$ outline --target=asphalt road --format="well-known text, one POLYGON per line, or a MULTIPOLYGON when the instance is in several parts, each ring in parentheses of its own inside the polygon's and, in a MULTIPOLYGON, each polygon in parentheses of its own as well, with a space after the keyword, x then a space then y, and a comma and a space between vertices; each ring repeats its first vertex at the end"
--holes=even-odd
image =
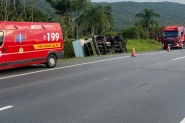
POLYGON ((47 69, 44 65, 34 66, 30 66, 0 71, 0 123, 177 123, 184 122, 185 114, 185 50, 172 50, 169 52, 162 50, 161 51, 136 53, 137 57, 130 57, 130 54, 123 54, 111 56, 105 56, 61 62, 53 69, 47 69))

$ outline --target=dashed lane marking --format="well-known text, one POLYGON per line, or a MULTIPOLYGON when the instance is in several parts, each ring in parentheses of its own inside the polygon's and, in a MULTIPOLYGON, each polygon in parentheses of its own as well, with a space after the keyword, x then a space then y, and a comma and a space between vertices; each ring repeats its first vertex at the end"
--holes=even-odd
MULTIPOLYGON (((44 72, 57 70, 67 68, 71 68, 72 67, 85 65, 90 64, 101 62, 113 60, 118 59, 128 58, 132 56, 125 56, 123 57, 119 57, 107 59, 101 60, 90 62, 79 64, 62 67, 56 68, 51 69, 43 70, 32 72, 21 74, 14 75, 0 78, 0 80, 11 78, 22 76, 33 74, 40 73, 44 72)), ((140 56, 152 54, 162 53, 166 51, 164 51, 162 52, 148 53, 142 54, 138 54, 138 56, 140 56)))
POLYGON ((0 111, 6 110, 14 107, 11 105, 9 106, 8 106, 0 108, 0 111))
POLYGON ((166 52, 167 51, 163 51, 161 52, 149 53, 141 54, 136 55, 138 56, 147 55, 151 54, 162 53, 166 52))
POLYGON ((173 59, 171 60, 175 60, 173 61, 185 58, 185 56, 183 57, 181 57, 173 59))
POLYGON ((185 123, 185 118, 180 122, 181 123, 185 123))

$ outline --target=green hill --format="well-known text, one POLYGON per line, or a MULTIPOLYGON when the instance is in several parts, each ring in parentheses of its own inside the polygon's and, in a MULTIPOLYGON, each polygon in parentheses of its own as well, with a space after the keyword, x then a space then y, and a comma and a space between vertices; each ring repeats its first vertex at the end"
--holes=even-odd
MULTIPOLYGON (((115 3, 109 3, 113 6, 113 14, 115 21, 115 25, 121 29, 129 27, 129 26, 134 24, 137 20, 135 17, 135 14, 139 12, 141 12, 146 8, 150 9, 154 9, 155 12, 161 15, 161 17, 160 19, 156 19, 154 20, 158 21, 161 26, 166 25, 171 25, 180 24, 185 22, 185 12, 184 14, 185 8, 185 4, 174 3, 170 2, 146 2, 142 3, 136 2, 117 2, 115 3)), ((105 5, 110 4, 108 3, 97 3, 100 4, 105 5)), ((95 5, 97 4, 96 2, 95 5)))
MULTIPOLYGON (((132 25, 134 25, 137 20, 135 17, 135 14, 139 12, 141 12, 146 8, 150 9, 154 9, 156 13, 157 13, 161 15, 161 18, 160 19, 156 19, 156 21, 158 21, 161 26, 166 25, 173 25, 185 23, 185 14, 184 12, 185 8, 185 4, 182 4, 170 2, 142 2, 144 3, 136 2, 120 2, 110 3, 103 2, 99 3, 92 3, 95 5, 100 4, 106 6, 104 5, 111 4, 113 7, 113 14, 115 21, 115 26, 120 30, 127 28, 132 25)), ((48 14, 49 13, 53 13, 53 11, 48 3, 43 0, 37 0, 36 7, 48 14)))

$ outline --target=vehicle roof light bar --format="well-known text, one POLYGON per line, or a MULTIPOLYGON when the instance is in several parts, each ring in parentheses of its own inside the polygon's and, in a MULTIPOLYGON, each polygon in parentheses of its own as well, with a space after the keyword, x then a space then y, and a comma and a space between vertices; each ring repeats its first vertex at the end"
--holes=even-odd
POLYGON ((177 26, 169 26, 166 28, 177 28, 177 26))

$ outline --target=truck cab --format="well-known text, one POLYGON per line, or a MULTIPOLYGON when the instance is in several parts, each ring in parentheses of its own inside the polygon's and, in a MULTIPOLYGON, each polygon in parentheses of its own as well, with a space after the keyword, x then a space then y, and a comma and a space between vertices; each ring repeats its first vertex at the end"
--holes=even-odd
POLYGON ((155 36, 155 40, 158 41, 159 41, 160 38, 161 40, 162 46, 165 50, 169 45, 171 47, 182 48, 180 49, 184 48, 185 44, 184 43, 185 31, 184 27, 173 26, 169 26, 163 29, 163 33, 161 32, 159 33, 163 36, 161 37, 157 35, 159 34, 156 34, 160 32, 157 32, 156 32, 155 36))

